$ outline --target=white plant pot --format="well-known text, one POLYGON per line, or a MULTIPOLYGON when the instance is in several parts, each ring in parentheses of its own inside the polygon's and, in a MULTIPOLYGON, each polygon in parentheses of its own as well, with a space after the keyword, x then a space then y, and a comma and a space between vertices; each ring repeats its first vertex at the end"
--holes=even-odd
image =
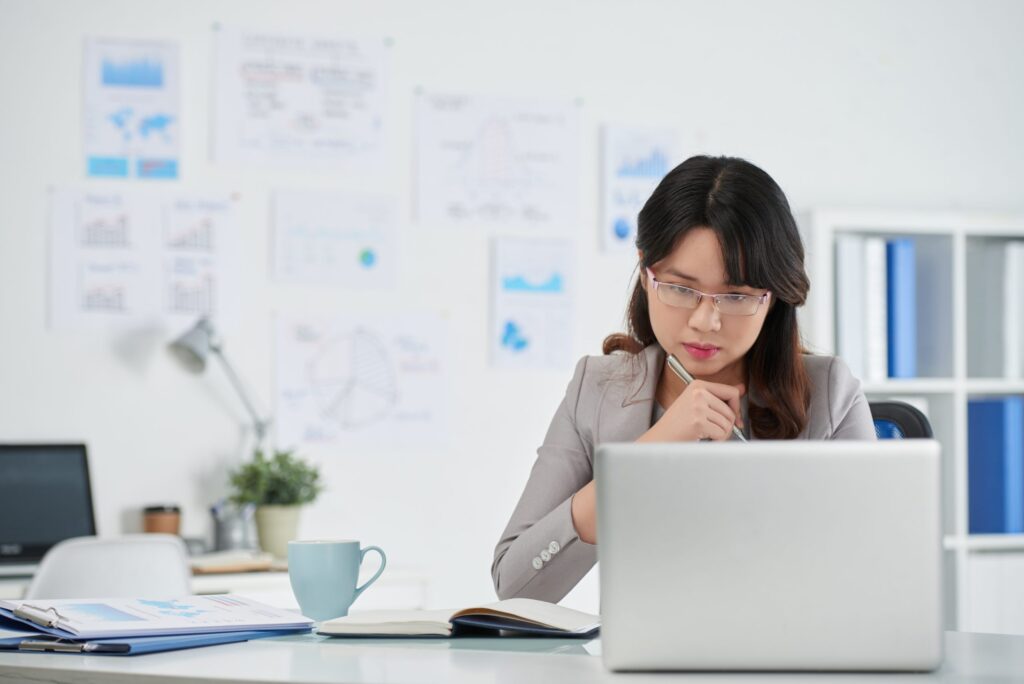
POLYGON ((257 508, 255 513, 259 543, 262 549, 281 559, 287 558, 288 550, 288 542, 297 538, 299 518, 302 506, 298 505, 264 505, 257 508))

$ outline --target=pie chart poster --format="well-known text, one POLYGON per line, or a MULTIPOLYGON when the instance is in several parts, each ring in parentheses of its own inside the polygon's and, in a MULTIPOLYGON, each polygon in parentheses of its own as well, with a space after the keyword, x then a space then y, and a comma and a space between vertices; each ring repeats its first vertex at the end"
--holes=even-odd
POLYGON ((303 446, 371 446, 381 448, 445 444, 448 433, 447 401, 437 393, 446 387, 446 324, 440 315, 419 312, 368 316, 279 317, 276 321, 276 438, 280 448, 297 448, 303 446))

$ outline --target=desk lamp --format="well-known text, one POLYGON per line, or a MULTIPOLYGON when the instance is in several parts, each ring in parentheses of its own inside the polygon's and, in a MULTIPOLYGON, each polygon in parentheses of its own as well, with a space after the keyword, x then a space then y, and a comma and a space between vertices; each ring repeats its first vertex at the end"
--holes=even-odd
POLYGON ((205 369, 208 357, 212 352, 220 362, 232 385, 240 397, 253 422, 257 445, 257 449, 262 448, 264 438, 271 420, 260 416, 236 373, 224 354, 222 341, 209 319, 202 317, 193 327, 170 344, 170 349, 189 370, 195 373, 202 373, 205 369))

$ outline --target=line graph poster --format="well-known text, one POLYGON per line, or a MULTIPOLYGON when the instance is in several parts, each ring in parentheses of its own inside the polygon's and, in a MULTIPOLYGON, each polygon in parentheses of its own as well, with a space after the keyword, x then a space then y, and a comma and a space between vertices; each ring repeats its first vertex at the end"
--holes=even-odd
POLYGON ((274 261, 276 278, 283 282, 334 285, 357 288, 392 288, 397 272, 397 208, 394 200, 383 196, 327 191, 282 190, 274 193, 274 261))
POLYGON ((486 223, 569 230, 578 222, 579 188, 578 160, 579 148, 579 109, 574 103, 459 95, 419 94, 416 105, 417 191, 417 219, 427 225, 475 224, 486 223))
POLYGON ((325 317, 280 316, 276 320, 276 377, 275 406, 277 444, 283 448, 318 446, 405 447, 443 444, 448 437, 447 392, 446 325, 440 315, 421 312, 405 314, 346 315, 325 317))
POLYGON ((606 251, 635 251, 635 244, 638 214, 662 178, 677 164, 679 146, 677 132, 668 129, 607 125, 603 129, 603 152, 602 193, 603 199, 602 242, 606 251))
POLYGON ((243 30, 230 27, 217 27, 216 32, 214 159, 223 163, 283 165, 293 168, 335 168, 340 164, 356 165, 364 173, 367 166, 379 166, 382 155, 382 137, 384 122, 386 40, 332 35, 314 35, 243 30))
POLYGON ((501 367, 564 368, 572 364, 573 320, 572 291, 574 250, 570 241, 552 239, 495 238, 493 251, 492 313, 490 343, 492 364, 501 367))
POLYGON ((203 315, 230 321, 235 275, 235 200, 225 195, 138 192, 94 191, 55 189, 50 194, 50 324, 55 330, 108 325, 190 324, 203 315))
POLYGON ((84 61, 83 144, 87 175, 93 177, 157 179, 177 179, 179 174, 180 117, 179 110, 178 49, 176 44, 163 42, 114 40, 90 38, 85 41, 84 61))

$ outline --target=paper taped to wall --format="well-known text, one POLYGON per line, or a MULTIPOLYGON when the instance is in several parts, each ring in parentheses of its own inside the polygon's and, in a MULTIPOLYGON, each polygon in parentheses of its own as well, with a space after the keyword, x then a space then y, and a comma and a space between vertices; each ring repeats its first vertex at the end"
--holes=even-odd
POLYGON ((446 323, 439 315, 422 312, 400 314, 345 315, 317 317, 283 316, 276 319, 276 442, 283 448, 317 445, 332 446, 360 445, 377 447, 439 445, 448 439, 448 424, 446 323))

